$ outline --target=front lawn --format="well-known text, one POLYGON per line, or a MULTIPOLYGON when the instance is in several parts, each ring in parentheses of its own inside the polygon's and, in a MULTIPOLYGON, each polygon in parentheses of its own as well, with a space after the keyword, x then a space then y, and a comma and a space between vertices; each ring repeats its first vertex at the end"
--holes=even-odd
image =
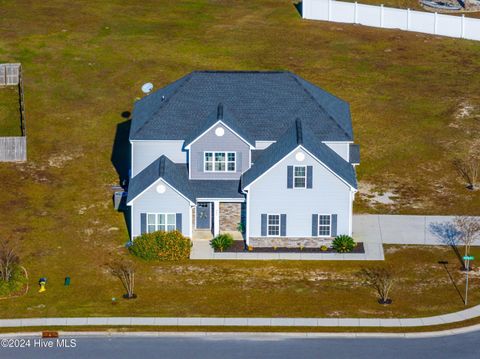
MULTIPOLYGON (((74 265, 67 273, 55 265, 31 276, 29 293, 25 297, 3 301, 0 313, 2 317, 75 316, 214 316, 331 317, 422 317, 461 310, 465 308, 462 301, 464 286, 464 273, 459 271, 459 262, 449 247, 396 246, 388 245, 386 249, 386 264, 392 267, 397 273, 398 282, 390 293, 394 304, 386 306, 379 305, 372 290, 360 284, 356 274, 363 267, 380 264, 376 262, 332 261, 190 261, 179 263, 147 263, 138 261, 136 292, 139 298, 129 301, 120 298, 123 293, 121 286, 101 265, 94 269, 96 276, 85 276, 83 270, 75 269, 79 264, 74 265), (48 277, 46 293, 37 293, 36 279, 41 275, 48 277), (72 284, 68 287, 63 287, 63 277, 66 273, 72 277, 72 284), (110 304, 112 296, 118 298, 115 305, 110 304), (448 261, 448 265, 439 264, 438 261, 448 261)), ((470 305, 480 304, 480 273, 477 268, 471 275, 470 305)), ((480 248, 474 248, 474 255, 480 256, 480 248)))

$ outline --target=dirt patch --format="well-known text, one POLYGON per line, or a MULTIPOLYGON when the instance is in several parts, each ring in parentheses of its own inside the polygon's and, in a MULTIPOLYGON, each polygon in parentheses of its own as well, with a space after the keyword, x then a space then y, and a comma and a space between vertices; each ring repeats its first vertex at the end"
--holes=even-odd
POLYGON ((373 185, 369 183, 365 182, 358 182, 358 188, 360 195, 364 196, 370 203, 375 204, 392 205, 396 204, 398 196, 394 192, 394 190, 389 190, 383 191, 379 190, 373 185))

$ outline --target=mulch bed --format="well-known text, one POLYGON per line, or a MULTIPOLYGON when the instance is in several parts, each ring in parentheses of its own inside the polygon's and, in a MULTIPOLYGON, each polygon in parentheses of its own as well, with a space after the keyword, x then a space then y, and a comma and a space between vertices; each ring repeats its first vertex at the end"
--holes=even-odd
MULTIPOLYGON (((334 249, 329 247, 326 251, 322 251, 319 247, 317 248, 302 248, 304 249, 296 248, 278 247, 275 249, 272 247, 254 247, 251 251, 245 250, 244 241, 236 240, 231 247, 230 247, 222 252, 227 253, 249 252, 254 253, 337 253, 334 249)), ((364 247, 362 242, 358 242, 356 246, 351 253, 365 253, 364 247)), ((216 254, 220 252, 219 250, 215 250, 216 254)))

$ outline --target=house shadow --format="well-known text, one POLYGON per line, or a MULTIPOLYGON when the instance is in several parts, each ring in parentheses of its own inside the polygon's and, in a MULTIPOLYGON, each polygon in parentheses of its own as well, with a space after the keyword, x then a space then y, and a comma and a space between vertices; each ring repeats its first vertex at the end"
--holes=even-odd
MULTIPOLYGON (((125 110, 121 115, 124 121, 117 124, 115 136, 112 148, 111 158, 111 162, 117 172, 119 185, 113 189, 117 192, 126 191, 128 190, 128 183, 130 176, 131 154, 131 145, 129 141, 129 135, 131 124, 130 112, 125 110)), ((118 209, 119 212, 123 213, 129 235, 131 234, 130 221, 130 209, 126 204, 126 196, 122 195, 120 200, 116 199, 114 193, 112 199, 114 204, 118 209)))
POLYGON ((301 17, 303 17, 303 5, 302 1, 298 2, 293 4, 295 8, 301 17))

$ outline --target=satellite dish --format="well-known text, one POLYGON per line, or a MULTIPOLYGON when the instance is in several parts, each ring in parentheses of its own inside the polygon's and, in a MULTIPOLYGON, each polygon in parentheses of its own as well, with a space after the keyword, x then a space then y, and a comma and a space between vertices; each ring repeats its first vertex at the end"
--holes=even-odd
POLYGON ((152 83, 149 82, 142 85, 141 89, 143 93, 147 94, 151 92, 153 88, 154 87, 152 83))

